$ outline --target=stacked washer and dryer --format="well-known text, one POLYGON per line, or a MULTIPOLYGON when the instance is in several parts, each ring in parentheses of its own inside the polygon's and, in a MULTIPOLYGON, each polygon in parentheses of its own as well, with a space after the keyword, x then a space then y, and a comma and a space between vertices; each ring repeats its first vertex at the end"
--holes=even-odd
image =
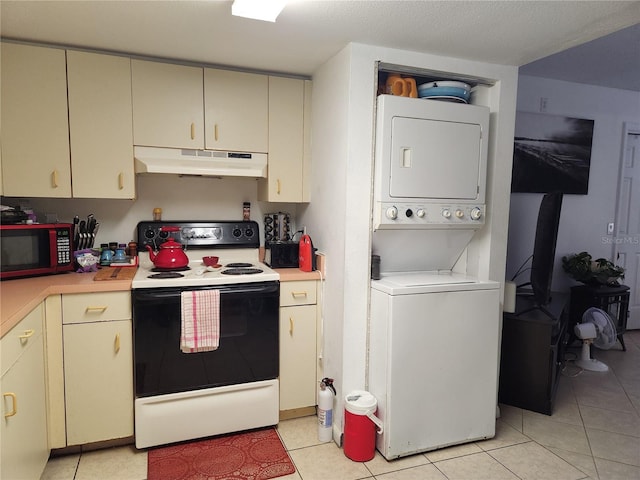
POLYGON ((377 107, 372 253, 381 257, 381 279, 372 280, 369 333, 368 389, 378 400, 378 416, 384 424, 383 432, 377 436, 377 449, 389 459, 495 436, 499 347, 499 283, 468 275, 465 252, 470 240, 484 227, 489 111, 486 107, 433 100, 379 95, 377 107))

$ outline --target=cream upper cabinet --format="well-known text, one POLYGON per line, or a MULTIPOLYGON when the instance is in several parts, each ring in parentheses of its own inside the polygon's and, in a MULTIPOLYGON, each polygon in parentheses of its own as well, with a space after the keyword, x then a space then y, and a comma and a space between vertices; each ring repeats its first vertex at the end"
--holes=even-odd
POLYGON ((71 171, 70 166, 65 51, 61 49, 6 43, 2 43, 1 68, 1 85, 2 165, 3 193, 8 196, 47 197, 71 197, 71 171))
POLYGON ((44 309, 41 303, 0 340, 0 349, 2 356, 2 374, 0 381, 2 415, 0 427, 0 479, 31 479, 40 478, 49 457, 47 430, 44 346, 43 341, 43 323, 44 309))
POLYGON ((131 59, 132 76, 133 126, 134 145, 162 147, 193 148, 204 148, 203 68, 131 59))
POLYGON ((205 145, 207 149, 247 152, 267 153, 268 149, 269 113, 269 76, 257 74, 205 68, 204 73, 205 131, 205 145))
POLYGON ((117 198, 130 199, 135 198, 135 187, 133 151, 131 81, 131 62, 130 58, 75 51, 67 51, 68 91, 71 161, 73 180, 73 198, 117 198))
POLYGON ((311 82, 297 79, 269 76, 269 141, 268 178, 259 182, 258 196, 260 200, 274 202, 309 202, 308 182, 309 172, 309 114, 311 93, 311 82))

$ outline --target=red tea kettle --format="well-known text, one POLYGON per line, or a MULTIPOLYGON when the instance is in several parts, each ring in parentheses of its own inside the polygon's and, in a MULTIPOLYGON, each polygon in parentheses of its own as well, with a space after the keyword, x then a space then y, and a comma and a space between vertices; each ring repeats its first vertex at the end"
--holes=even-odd
MULTIPOLYGON (((154 253, 153 249, 148 244, 146 247, 149 252, 149 257, 155 267, 165 269, 173 269, 182 268, 188 266, 189 260, 187 256, 184 252, 181 244, 172 238, 170 238, 160 245, 158 254, 154 253)), ((159 230, 162 232, 173 232, 180 231, 180 227, 163 227, 159 230)))

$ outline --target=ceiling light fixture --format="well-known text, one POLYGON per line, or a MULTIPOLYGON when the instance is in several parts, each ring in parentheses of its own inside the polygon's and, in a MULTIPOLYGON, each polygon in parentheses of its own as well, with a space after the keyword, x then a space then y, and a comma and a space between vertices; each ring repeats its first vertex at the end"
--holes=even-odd
POLYGON ((259 20, 274 22, 286 4, 286 0, 234 0, 232 7, 232 15, 244 17, 259 20))

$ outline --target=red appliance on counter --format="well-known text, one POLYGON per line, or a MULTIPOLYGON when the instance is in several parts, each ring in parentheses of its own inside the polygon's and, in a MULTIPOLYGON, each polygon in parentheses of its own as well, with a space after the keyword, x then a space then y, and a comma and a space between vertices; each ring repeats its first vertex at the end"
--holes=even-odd
POLYGON ((30 224, 0 225, 0 238, 2 245, 2 253, 0 269, 0 280, 14 278, 47 275, 74 270, 73 256, 72 233, 73 225, 66 223, 57 224, 30 224))
POLYGON ((299 268, 303 271, 308 272, 315 271, 317 268, 316 258, 315 253, 317 249, 314 248, 310 235, 303 234, 301 237, 299 244, 299 268))

